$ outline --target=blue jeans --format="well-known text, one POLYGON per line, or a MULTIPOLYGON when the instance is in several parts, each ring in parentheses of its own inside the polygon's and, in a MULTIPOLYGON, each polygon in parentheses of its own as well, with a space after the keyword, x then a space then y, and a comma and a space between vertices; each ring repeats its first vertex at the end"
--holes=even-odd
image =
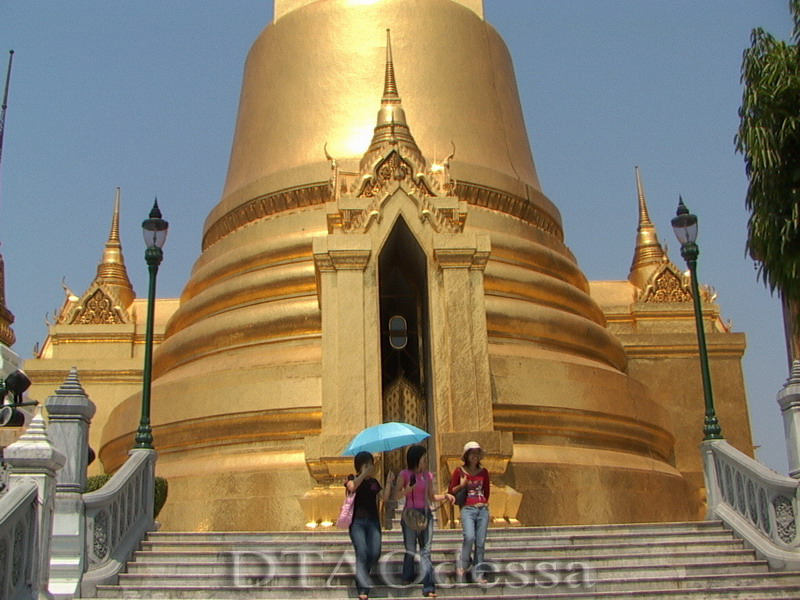
POLYGON ((381 529, 378 521, 365 518, 354 518, 349 529, 350 537, 354 547, 356 558, 356 586, 358 595, 367 594, 372 583, 369 574, 372 568, 377 564, 381 550, 381 529))
POLYGON ((421 531, 415 531, 407 527, 405 523, 401 521, 405 551, 404 555, 402 577, 405 582, 415 581, 414 559, 416 554, 417 544, 419 544, 420 552, 420 567, 422 571, 423 594, 435 591, 434 575, 431 558, 431 552, 433 525, 433 520, 430 511, 426 510, 428 518, 428 524, 426 529, 421 531))
POLYGON ((489 511, 488 506, 477 507, 473 506, 466 506, 461 509, 460 517, 462 525, 463 539, 460 568, 467 570, 471 561, 473 568, 473 578, 477 579, 482 576, 484 570, 483 566, 485 543, 489 519, 489 511), (474 548, 474 555, 470 557, 474 548))

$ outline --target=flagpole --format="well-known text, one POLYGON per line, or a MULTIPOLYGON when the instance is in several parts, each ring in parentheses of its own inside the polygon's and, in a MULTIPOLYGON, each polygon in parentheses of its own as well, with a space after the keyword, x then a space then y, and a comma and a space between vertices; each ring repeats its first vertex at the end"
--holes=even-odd
POLYGON ((14 51, 10 49, 9 54, 9 58, 2 105, 0 108, 0 163, 2 159, 2 154, 4 131, 5 118, 6 114, 8 97, 9 92, 11 71, 14 51))

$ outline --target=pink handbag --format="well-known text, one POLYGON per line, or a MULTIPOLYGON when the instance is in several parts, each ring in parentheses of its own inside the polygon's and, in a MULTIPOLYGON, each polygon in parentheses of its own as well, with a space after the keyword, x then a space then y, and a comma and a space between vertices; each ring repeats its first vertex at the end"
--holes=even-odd
POLYGON ((341 508, 336 524, 339 529, 348 529, 352 522, 354 506, 355 493, 346 492, 346 496, 341 508))

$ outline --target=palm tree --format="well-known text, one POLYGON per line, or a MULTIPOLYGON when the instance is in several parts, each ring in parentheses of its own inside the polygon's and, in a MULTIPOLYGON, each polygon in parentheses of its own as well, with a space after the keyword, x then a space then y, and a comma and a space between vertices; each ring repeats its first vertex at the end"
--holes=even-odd
POLYGON ((800 331, 800 0, 790 0, 789 7, 794 23, 792 35, 793 44, 778 40, 761 28, 754 29, 751 35, 751 46, 744 51, 741 80, 744 86, 739 129, 735 139, 736 150, 743 155, 749 184, 745 203, 749 211, 747 250, 757 264, 758 276, 773 292, 777 289, 783 302, 790 362, 798 358, 798 335, 800 331))

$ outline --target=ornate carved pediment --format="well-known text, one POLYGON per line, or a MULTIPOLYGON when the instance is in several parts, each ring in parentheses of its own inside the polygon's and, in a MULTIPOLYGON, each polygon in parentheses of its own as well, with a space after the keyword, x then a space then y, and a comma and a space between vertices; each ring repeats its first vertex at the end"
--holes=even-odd
POLYGON ((336 201, 335 209, 328 214, 328 229, 330 234, 337 230, 348 233, 365 233, 374 221, 380 220, 384 204, 401 188, 414 203, 421 221, 430 223, 436 232, 456 233, 462 231, 466 217, 466 204, 453 196, 439 196, 441 192, 452 192, 456 186, 449 174, 449 165, 434 165, 427 175, 417 171, 413 152, 411 159, 407 158, 395 147, 376 163, 373 169, 366 173, 350 173, 337 170, 335 161, 331 159, 333 175, 331 181, 331 187, 336 201))
POLYGON ((661 267, 653 273, 640 298, 640 302, 659 303, 679 303, 692 301, 692 296, 689 283, 685 278, 671 262, 664 262, 661 267))
POLYGON ((106 325, 127 323, 129 319, 127 313, 112 296, 98 286, 89 290, 73 309, 70 315, 61 315, 60 322, 67 322, 71 324, 102 324, 106 325))
POLYGON ((433 194, 423 175, 416 171, 413 164, 409 160, 403 159, 397 150, 391 150, 386 157, 379 161, 375 166, 372 173, 364 174, 360 183, 356 182, 360 189, 351 191, 358 197, 369 198, 384 196, 393 191, 402 185, 411 193, 418 197, 432 196, 433 194))

